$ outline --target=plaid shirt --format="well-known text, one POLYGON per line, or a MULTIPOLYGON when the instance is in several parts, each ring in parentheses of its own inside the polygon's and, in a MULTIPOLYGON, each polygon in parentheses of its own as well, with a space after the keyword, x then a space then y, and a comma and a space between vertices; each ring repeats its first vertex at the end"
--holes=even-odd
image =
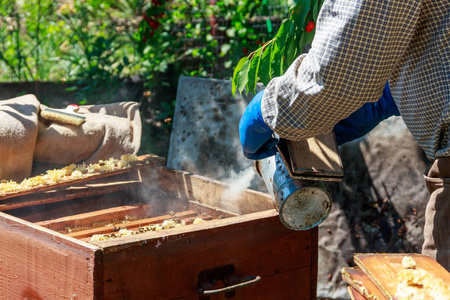
POLYGON ((262 114, 265 122, 282 137, 292 140, 299 140, 331 131, 336 123, 347 117, 367 102, 375 102, 380 98, 384 85, 389 80, 392 95, 407 126, 419 144, 425 151, 429 159, 450 155, 450 0, 325 0, 317 21, 315 38, 309 52, 296 59, 284 75, 274 79, 267 85, 262 102, 262 114))

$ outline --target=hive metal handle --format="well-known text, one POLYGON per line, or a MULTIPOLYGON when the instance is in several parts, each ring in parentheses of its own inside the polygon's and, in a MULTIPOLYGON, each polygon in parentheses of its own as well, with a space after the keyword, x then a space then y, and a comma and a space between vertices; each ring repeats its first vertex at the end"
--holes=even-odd
POLYGON ((225 287, 224 288, 209 290, 205 290, 201 288, 199 290, 199 294, 206 295, 211 295, 215 294, 228 292, 235 289, 251 285, 261 280, 261 276, 250 276, 246 277, 240 278, 240 280, 245 280, 247 281, 243 282, 225 287))

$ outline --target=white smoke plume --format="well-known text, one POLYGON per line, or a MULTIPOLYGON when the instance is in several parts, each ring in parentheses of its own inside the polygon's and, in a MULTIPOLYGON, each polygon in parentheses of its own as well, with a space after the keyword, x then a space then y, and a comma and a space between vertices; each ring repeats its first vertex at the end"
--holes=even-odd
POLYGON ((230 203, 233 203, 237 201, 242 193, 251 186, 251 183, 257 173, 250 168, 246 168, 248 169, 243 170, 238 173, 231 171, 228 179, 222 180, 227 184, 228 188, 224 192, 221 198, 222 201, 226 201, 230 203))

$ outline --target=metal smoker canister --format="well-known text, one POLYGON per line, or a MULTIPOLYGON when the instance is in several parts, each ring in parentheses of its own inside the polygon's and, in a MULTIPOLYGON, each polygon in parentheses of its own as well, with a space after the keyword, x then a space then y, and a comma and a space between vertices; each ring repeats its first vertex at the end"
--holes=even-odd
POLYGON ((331 209, 332 203, 330 194, 327 192, 322 182, 318 181, 298 179, 293 179, 290 175, 279 153, 274 156, 254 162, 256 171, 261 175, 266 185, 278 211, 281 222, 287 227, 294 230, 306 230, 317 226, 325 220, 331 209))

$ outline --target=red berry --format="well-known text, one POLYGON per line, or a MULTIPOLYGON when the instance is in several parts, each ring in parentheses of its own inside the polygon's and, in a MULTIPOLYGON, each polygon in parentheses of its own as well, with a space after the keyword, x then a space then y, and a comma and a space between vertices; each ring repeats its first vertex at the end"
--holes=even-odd
POLYGON ((160 25, 160 22, 158 21, 150 20, 149 24, 151 28, 152 27, 153 29, 157 29, 160 25))
POLYGON ((315 27, 315 23, 312 21, 308 22, 308 23, 305 29, 307 33, 311 32, 315 27))

